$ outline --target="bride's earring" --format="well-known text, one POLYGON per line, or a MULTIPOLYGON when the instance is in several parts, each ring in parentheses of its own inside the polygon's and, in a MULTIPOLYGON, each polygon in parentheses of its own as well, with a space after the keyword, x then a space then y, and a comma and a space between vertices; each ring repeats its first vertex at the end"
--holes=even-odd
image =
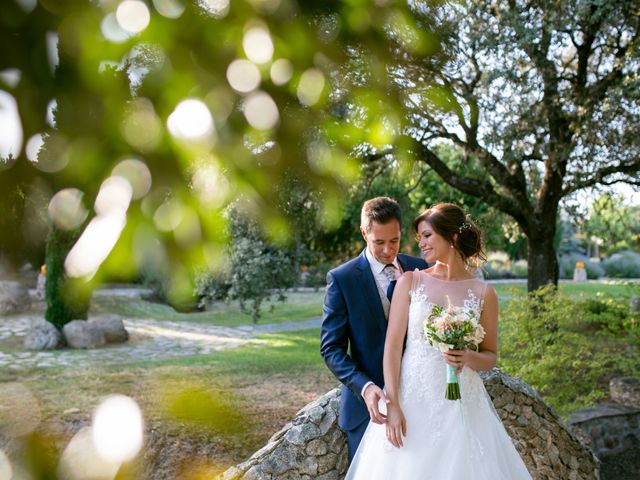
POLYGON ((453 249, 454 248, 453 244, 450 244, 450 248, 453 249))

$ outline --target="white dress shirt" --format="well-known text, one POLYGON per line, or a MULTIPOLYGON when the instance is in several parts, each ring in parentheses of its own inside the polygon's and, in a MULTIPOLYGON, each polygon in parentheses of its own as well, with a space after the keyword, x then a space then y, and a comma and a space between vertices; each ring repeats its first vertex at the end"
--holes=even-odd
MULTIPOLYGON (((390 281, 383 271, 387 264, 383 264, 376 259, 366 247, 365 249, 365 254, 368 261, 375 280, 377 284, 383 292, 386 292, 389 286, 390 281)), ((393 264, 398 270, 398 272, 403 272, 396 256, 394 259, 393 264)), ((367 387, 374 382, 370 381, 363 386, 361 391, 361 395, 364 399, 364 393, 367 387)))

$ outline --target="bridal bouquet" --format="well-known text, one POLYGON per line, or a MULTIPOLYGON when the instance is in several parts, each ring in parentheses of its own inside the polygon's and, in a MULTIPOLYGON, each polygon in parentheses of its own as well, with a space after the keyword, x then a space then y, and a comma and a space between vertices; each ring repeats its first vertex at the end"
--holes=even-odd
MULTIPOLYGON (((447 308, 434 304, 423 324, 423 332, 426 339, 429 344, 444 353, 451 349, 456 350, 462 350, 466 348, 477 350, 485 335, 484 329, 480 323, 480 313, 474 309, 451 306, 447 308)), ((460 399, 459 377, 455 373, 455 368, 447 364, 447 386, 445 396, 447 400, 455 400, 460 399)))

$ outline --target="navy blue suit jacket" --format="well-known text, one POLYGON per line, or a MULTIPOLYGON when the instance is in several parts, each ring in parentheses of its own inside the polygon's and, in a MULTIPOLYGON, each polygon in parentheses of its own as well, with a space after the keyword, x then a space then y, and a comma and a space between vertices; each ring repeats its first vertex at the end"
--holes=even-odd
MULTIPOLYGON (((360 391, 368 381, 372 381, 382 388, 384 384, 382 364, 387 323, 373 274, 364 251, 361 255, 330 271, 327 275, 327 287, 323 310, 323 320, 321 328, 321 354, 327 366, 342 383, 339 422, 340 427, 344 430, 351 430, 370 417, 360 391)), ((400 254, 397 257, 403 272, 426 268, 426 264, 422 259, 400 254)))

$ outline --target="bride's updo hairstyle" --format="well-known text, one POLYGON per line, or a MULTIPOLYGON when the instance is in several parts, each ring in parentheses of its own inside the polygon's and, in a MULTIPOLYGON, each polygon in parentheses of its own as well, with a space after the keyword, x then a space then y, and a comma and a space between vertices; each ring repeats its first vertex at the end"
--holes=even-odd
POLYGON ((433 229, 438 234, 451 244, 461 256, 465 264, 475 267, 479 267, 479 261, 486 261, 486 256, 483 249, 482 240, 482 232, 465 212, 462 208, 455 204, 451 203, 439 203, 426 210, 413 221, 412 227, 415 234, 418 235, 418 227, 421 222, 426 221, 433 229))

